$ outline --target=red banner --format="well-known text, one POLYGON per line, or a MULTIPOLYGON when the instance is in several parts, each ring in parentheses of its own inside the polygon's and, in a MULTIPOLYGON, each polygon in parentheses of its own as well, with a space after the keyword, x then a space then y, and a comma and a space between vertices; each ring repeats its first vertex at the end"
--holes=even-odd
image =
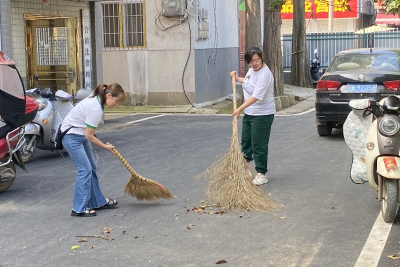
MULTIPOLYGON (((329 0, 305 0, 305 18, 307 19, 311 18, 314 19, 327 19, 329 11, 329 0)), ((358 4, 358 0, 349 0, 350 10, 348 10, 343 4, 345 0, 334 0, 334 18, 359 18, 358 4)), ((282 19, 293 20, 293 0, 287 0, 286 4, 282 6, 281 15, 282 19)))

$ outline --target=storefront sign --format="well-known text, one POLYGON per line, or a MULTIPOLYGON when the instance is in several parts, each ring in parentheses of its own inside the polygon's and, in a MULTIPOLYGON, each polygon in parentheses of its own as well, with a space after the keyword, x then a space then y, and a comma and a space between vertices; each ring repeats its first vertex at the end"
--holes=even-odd
POLYGON ((86 89, 91 90, 91 58, 90 36, 90 28, 89 11, 85 10, 82 10, 82 29, 83 51, 83 62, 84 84, 86 89))
MULTIPOLYGON (((305 15, 306 19, 310 18, 323 19, 327 19, 329 12, 329 0, 305 0, 305 15)), ((350 0, 349 3, 351 10, 347 10, 346 6, 342 6, 345 0, 334 0, 334 18, 358 18, 359 14, 358 1, 356 0, 350 0)), ((296 0, 288 0, 285 5, 282 6, 281 14, 281 18, 289 20, 293 19, 293 2, 296 0)))

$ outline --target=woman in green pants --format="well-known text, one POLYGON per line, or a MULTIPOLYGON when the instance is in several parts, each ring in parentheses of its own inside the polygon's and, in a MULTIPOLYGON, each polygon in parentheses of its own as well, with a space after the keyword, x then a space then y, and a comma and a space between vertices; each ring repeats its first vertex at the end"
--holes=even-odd
POLYGON ((274 118, 274 113, 276 112, 274 98, 274 79, 272 73, 263 61, 261 49, 253 46, 248 49, 245 55, 245 61, 251 66, 244 78, 238 77, 236 71, 231 71, 231 77, 235 77, 237 82, 242 83, 243 92, 245 101, 240 107, 236 109, 232 115, 238 117, 241 111, 245 111, 242 126, 242 151, 248 163, 254 159, 255 163, 257 174, 253 181, 254 184, 261 185, 268 182, 266 175, 267 170, 268 152, 268 146, 271 128, 274 118))

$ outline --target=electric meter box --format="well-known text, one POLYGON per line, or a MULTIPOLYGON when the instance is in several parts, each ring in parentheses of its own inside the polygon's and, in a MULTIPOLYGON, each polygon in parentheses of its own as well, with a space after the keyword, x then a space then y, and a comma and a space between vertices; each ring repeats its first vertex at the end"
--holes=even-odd
POLYGON ((162 0, 162 15, 167 17, 184 16, 186 11, 186 0, 162 0))

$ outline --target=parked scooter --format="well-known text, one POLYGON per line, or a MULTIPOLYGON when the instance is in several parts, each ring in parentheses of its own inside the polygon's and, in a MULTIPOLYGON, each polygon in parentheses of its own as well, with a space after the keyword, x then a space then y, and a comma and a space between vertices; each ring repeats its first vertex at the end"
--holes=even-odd
POLYGON ((358 168, 359 171, 352 172, 352 179, 357 181, 358 177, 363 182, 368 182, 371 187, 378 192, 378 201, 381 201, 381 210, 384 221, 390 223, 394 221, 397 210, 397 202, 400 202, 400 185, 399 181, 400 177, 400 101, 398 97, 394 96, 389 96, 376 103, 367 99, 361 100, 353 100, 350 105, 353 109, 345 123, 343 129, 346 143, 351 147, 350 143, 356 143, 356 138, 362 143, 353 146, 363 148, 365 155, 357 155, 357 149, 352 149, 354 155, 352 169, 358 168), (359 112, 359 116, 353 120, 349 119, 354 112, 359 112), (358 164, 359 157, 364 164, 358 164), (366 135, 364 129, 368 127, 366 135), (345 132, 349 132, 352 134, 345 134, 345 132), (353 126, 350 125, 352 120, 353 126))
POLYGON ((0 125, 0 192, 7 190, 14 182, 16 175, 16 171, 15 164, 19 165, 23 170, 26 170, 19 151, 25 141, 24 134, 24 125, 30 122, 36 116, 38 105, 34 99, 28 96, 25 96, 23 83, 14 62, 0 51, 0 114, 1 118, 0 125))
POLYGON ((310 66, 310 72, 312 84, 315 89, 316 87, 318 82, 321 76, 320 70, 320 66, 319 59, 318 54, 317 56, 318 51, 316 48, 314 51, 314 57, 311 61, 310 66))
POLYGON ((73 97, 63 91, 59 92, 65 95, 63 96, 58 96, 58 90, 56 94, 51 92, 50 88, 40 89, 37 82, 39 77, 36 73, 33 78, 36 82, 36 88, 26 91, 27 95, 32 96, 40 106, 37 114, 33 121, 25 127, 25 137, 27 141, 21 148, 21 153, 22 159, 26 164, 33 158, 36 148, 44 150, 54 151, 56 150, 54 144, 55 137, 58 127, 73 107, 72 103, 73 97))

